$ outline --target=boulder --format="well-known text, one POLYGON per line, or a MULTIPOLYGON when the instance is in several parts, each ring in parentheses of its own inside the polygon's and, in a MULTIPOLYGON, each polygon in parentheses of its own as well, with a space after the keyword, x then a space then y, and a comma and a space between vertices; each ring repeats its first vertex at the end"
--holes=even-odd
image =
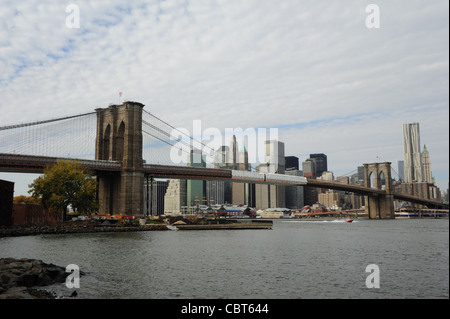
MULTIPOLYGON (((19 290, 23 292, 23 290, 17 289, 17 287, 30 288, 36 286, 45 286, 64 282, 69 273, 66 273, 64 267, 57 266, 53 264, 45 264, 42 260, 32 259, 26 259, 0 258, 0 298, 10 298, 19 290)), ((16 298, 22 298, 24 294, 19 294, 16 298)))

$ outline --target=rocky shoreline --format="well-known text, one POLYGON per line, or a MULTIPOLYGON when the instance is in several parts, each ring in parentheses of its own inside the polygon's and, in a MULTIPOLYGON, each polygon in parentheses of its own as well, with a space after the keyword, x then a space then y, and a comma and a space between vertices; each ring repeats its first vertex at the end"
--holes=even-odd
POLYGON ((110 232, 127 232, 146 231, 167 230, 166 225, 160 224, 138 225, 131 225, 127 226, 119 225, 100 225, 78 224, 74 224, 51 226, 38 226, 22 227, 4 228, 0 228, 0 237, 10 237, 49 234, 62 234, 85 233, 110 232))
POLYGON ((44 290, 35 288, 64 282, 69 273, 66 273, 65 268, 51 264, 45 264, 42 260, 23 258, 19 259, 9 258, 0 258, 0 299, 56 299, 57 297, 54 293, 44 290))

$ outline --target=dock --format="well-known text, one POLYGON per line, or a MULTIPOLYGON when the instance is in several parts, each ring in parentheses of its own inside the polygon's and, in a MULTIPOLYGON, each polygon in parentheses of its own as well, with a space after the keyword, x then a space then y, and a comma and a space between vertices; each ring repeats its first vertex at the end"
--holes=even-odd
POLYGON ((239 222, 235 223, 213 223, 207 224, 175 225, 180 230, 227 230, 250 229, 272 229, 273 223, 271 222, 239 222))

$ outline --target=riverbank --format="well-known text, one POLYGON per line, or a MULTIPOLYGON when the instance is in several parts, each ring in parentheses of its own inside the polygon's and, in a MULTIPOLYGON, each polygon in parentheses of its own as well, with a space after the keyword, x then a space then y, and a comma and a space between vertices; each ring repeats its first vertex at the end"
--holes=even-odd
POLYGON ((19 259, 9 258, 0 258, 0 299, 55 299, 57 296, 51 292, 36 288, 64 282, 69 274, 65 272, 65 268, 51 264, 45 264, 42 260, 23 258, 19 259))
POLYGON ((69 223, 53 226, 34 226, 24 227, 2 228, 0 230, 0 237, 6 237, 27 236, 49 234, 62 234, 85 233, 110 232, 125 232, 148 231, 156 231, 167 230, 166 225, 162 224, 132 225, 103 225, 99 224, 91 225, 89 223, 85 223, 67 222, 69 223))

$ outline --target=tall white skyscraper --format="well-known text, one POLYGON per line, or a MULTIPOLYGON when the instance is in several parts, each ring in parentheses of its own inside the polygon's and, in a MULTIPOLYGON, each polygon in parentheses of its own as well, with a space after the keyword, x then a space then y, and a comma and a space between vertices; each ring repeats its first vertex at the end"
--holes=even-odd
POLYGON ((419 123, 408 123, 403 125, 403 131, 404 153, 404 177, 406 183, 410 183, 414 180, 418 182, 423 182, 423 171, 422 158, 420 148, 420 138, 419 123))

